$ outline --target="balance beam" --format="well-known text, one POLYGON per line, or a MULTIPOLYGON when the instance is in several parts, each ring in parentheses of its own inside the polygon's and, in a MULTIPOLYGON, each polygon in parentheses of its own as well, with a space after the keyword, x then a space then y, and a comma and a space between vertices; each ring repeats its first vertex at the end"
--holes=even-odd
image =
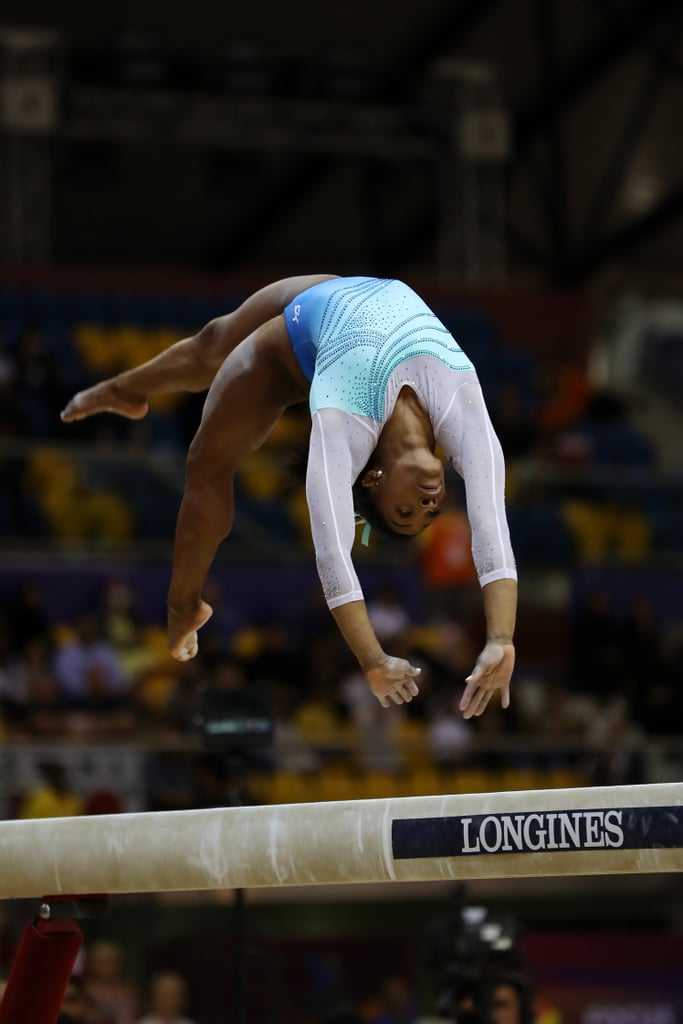
POLYGON ((318 803, 238 807, 0 822, 0 899, 82 894, 115 894, 337 884, 670 872, 683 871, 683 782, 646 785, 432 796, 318 803))

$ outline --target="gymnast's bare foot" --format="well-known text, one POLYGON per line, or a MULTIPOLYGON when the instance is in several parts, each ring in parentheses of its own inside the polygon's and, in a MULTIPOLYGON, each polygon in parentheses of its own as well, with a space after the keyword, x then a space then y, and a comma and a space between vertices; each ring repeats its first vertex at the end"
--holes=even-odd
POLYGON ((71 422, 80 420, 101 412, 112 412, 131 419, 139 419, 145 416, 148 410, 147 399, 141 394, 129 391, 121 382, 114 378, 102 382, 86 390, 77 393, 68 403, 60 415, 63 422, 71 422))
POLYGON ((206 623, 213 613, 212 607, 206 602, 200 600, 199 604, 189 609, 176 609, 169 604, 168 613, 168 645, 171 655, 179 661, 186 661, 196 656, 198 649, 198 642, 197 631, 206 623))

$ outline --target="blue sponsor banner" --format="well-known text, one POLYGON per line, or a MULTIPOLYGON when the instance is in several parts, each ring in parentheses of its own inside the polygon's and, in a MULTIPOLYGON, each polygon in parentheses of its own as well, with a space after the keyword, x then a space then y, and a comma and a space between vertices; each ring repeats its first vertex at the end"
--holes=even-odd
POLYGON ((392 822, 392 849, 395 860, 494 854, 574 851, 607 849, 640 850, 668 848, 683 849, 683 806, 657 807, 582 809, 528 812, 502 812, 486 814, 397 819, 392 822))

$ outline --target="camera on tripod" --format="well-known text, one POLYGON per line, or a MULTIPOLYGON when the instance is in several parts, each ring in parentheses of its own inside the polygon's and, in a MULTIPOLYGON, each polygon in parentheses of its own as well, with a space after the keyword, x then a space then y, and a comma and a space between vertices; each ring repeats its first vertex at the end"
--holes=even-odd
POLYGON ((492 918, 485 907, 464 905, 460 894, 454 907, 431 931, 429 960, 437 982, 436 1017, 432 1020, 450 1024, 533 1024, 532 986, 517 944, 515 923, 511 920, 492 918))

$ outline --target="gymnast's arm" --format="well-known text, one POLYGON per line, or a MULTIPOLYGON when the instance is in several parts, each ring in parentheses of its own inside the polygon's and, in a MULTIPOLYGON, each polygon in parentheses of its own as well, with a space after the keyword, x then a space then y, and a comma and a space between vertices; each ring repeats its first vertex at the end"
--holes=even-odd
POLYGON ((280 313, 301 292, 336 275, 303 275, 274 282, 254 293, 232 312, 209 322, 194 336, 180 340, 158 355, 137 367, 123 372, 75 395, 60 414, 64 423, 79 420, 100 412, 114 412, 126 417, 135 419, 143 417, 148 409, 148 399, 155 395, 180 391, 197 392, 208 389, 224 360, 237 345, 259 327, 280 313))
POLYGON ((389 697, 397 704, 411 701, 419 692, 415 679, 421 670, 404 659, 388 655, 381 647, 368 617, 365 600, 359 600, 336 606, 331 610, 340 631, 359 662, 371 691, 385 708, 390 706, 389 697))
POLYGON ((420 671, 403 659, 390 656, 381 647, 369 619, 363 595, 351 557, 355 529, 352 484, 367 460, 376 442, 376 436, 363 418, 333 409, 321 409, 313 414, 306 487, 318 571, 327 603, 341 633, 360 664, 372 692, 384 707, 389 707, 389 698, 398 704, 411 700, 419 692, 414 680, 420 671))
POLYGON ((468 514, 472 535, 472 552, 482 591, 486 624, 486 643, 466 684, 460 705, 465 718, 482 715, 494 691, 500 690, 502 707, 509 707, 510 684, 515 658, 513 639, 517 606, 517 574, 505 511, 505 467, 502 449, 489 417, 478 380, 473 373, 466 376, 452 397, 450 410, 437 431, 438 442, 464 480, 468 514))

